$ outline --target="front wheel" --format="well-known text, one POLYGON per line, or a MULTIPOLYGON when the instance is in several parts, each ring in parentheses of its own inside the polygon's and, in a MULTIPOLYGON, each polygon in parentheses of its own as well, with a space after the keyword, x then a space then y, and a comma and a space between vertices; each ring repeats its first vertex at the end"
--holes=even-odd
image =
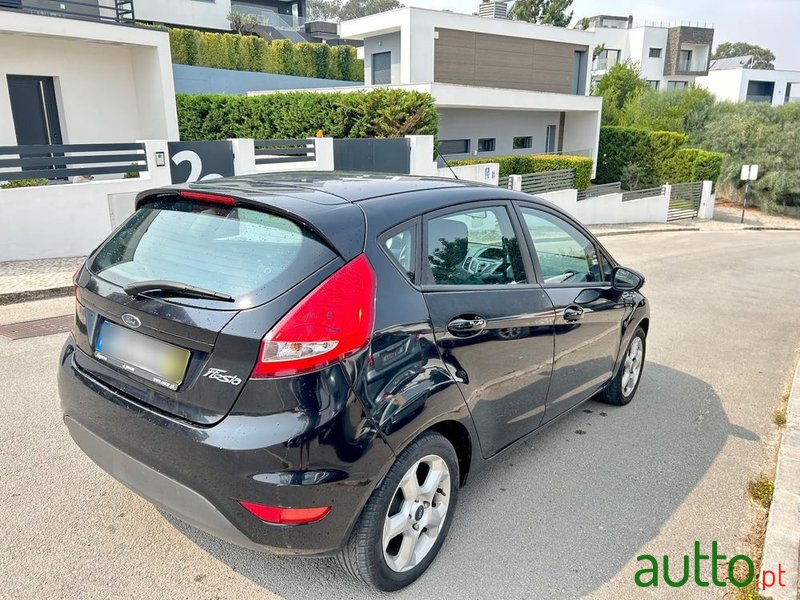
POLYGON ((459 475, 458 457, 451 443, 443 436, 434 432, 426 432, 407 447, 399 456, 367 503, 347 545, 338 556, 339 564, 353 576, 382 591, 395 591, 410 584, 422 575, 435 558, 448 532, 458 499, 459 475))
POLYGON ((603 392, 602 399, 606 403, 619 406, 628 404, 633 398, 638 388, 645 359, 646 347, 646 334, 640 326, 635 332, 624 355, 623 363, 615 377, 603 392))

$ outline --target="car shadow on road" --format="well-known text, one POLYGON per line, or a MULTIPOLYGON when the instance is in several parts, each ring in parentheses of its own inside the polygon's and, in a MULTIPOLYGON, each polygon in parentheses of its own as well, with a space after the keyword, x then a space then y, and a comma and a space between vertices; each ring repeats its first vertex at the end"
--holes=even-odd
MULTIPOLYGON (((648 363, 637 397, 629 407, 616 408, 591 401, 495 460, 492 468, 480 471, 461 492, 458 513, 445 546, 425 577, 392 597, 507 597, 576 598, 592 592, 614 577, 641 547, 656 536, 670 516, 687 498, 731 437, 758 442, 758 435, 730 423, 714 390, 708 384, 688 374, 658 364, 648 363)), ((221 542, 169 516, 170 523, 212 555, 267 590, 288 599, 330 598, 369 598, 378 595, 339 571, 334 560, 283 558, 246 550, 221 542)))

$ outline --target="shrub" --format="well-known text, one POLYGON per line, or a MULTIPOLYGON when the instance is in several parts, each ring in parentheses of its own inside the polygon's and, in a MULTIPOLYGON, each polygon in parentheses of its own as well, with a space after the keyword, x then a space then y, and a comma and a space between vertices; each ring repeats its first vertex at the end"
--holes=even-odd
POLYGON ((684 147, 688 141, 688 136, 681 133, 666 131, 650 131, 634 128, 609 126, 601 128, 596 183, 609 183, 619 181, 630 182, 632 172, 636 172, 636 187, 643 188, 652 187, 666 183, 676 183, 709 180, 716 182, 720 175, 724 158, 723 154, 697 149, 684 147))
POLYGON ((591 181, 592 159, 587 157, 564 155, 511 155, 509 156, 493 156, 481 158, 458 159, 448 161, 451 166, 459 166, 485 163, 490 162, 499 163, 499 177, 503 179, 513 174, 521 175, 522 174, 569 169, 575 169, 575 185, 577 189, 584 189, 588 187, 591 181))
POLYGON ((48 184, 48 179, 44 178, 36 178, 32 179, 20 179, 9 181, 1 185, 0 184, 0 189, 10 189, 27 187, 44 186, 48 184))
POLYGON ((189 29, 171 29, 169 33, 173 63, 246 71, 250 71, 321 78, 332 78, 350 81, 363 81, 363 61, 358 59, 355 48, 348 46, 331 47, 320 43, 294 43, 285 39, 268 42, 262 38, 251 35, 203 32, 189 29))
POLYGON ((425 93, 395 89, 378 89, 368 92, 363 91, 328 93, 302 92, 278 93, 254 96, 178 94, 177 98, 178 116, 181 139, 186 141, 237 138, 250 138, 259 139, 312 137, 321 129, 326 136, 341 138, 377 137, 401 137, 407 135, 436 135, 438 130, 438 117, 432 96, 425 93))

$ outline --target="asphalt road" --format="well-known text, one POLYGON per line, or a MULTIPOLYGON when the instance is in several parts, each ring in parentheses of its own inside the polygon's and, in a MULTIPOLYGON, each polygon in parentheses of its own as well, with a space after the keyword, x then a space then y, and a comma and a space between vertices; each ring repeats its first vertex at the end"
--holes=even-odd
MULTIPOLYGON (((776 435, 770 417, 790 373, 800 339, 800 312, 795 309, 800 283, 800 233, 743 231, 660 233, 603 238, 604 243, 621 262, 645 273, 652 314, 647 363, 636 401, 624 409, 590 403, 512 451, 463 489, 458 513, 444 549, 424 578, 394 598, 636 598, 641 596, 698 597, 699 587, 642 591, 633 584, 638 554, 669 555, 677 564, 697 539, 707 548, 714 539, 728 556, 747 549, 742 540, 754 513, 745 496, 745 484, 771 462, 776 435)), ((100 470, 73 445, 61 423, 55 384, 57 355, 65 335, 9 342, 0 337, 0 416, 0 598, 262 599, 366 598, 375 596, 325 560, 283 559, 244 550, 217 541, 161 513, 100 470)), ((0 324, 71 312, 71 299, 59 299, 0 308, 0 324)), ((724 590, 710 588, 708 597, 721 597, 724 590)))

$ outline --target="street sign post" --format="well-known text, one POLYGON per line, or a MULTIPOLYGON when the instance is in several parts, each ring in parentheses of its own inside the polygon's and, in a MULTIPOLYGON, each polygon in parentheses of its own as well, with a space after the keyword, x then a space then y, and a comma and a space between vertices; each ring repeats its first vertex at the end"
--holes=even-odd
POLYGON ((755 181, 758 177, 759 169, 759 165, 755 164, 753 165, 743 165, 741 171, 740 180, 747 182, 746 185, 745 197, 743 203, 743 209, 740 223, 744 223, 745 212, 750 193, 750 182, 755 181))

